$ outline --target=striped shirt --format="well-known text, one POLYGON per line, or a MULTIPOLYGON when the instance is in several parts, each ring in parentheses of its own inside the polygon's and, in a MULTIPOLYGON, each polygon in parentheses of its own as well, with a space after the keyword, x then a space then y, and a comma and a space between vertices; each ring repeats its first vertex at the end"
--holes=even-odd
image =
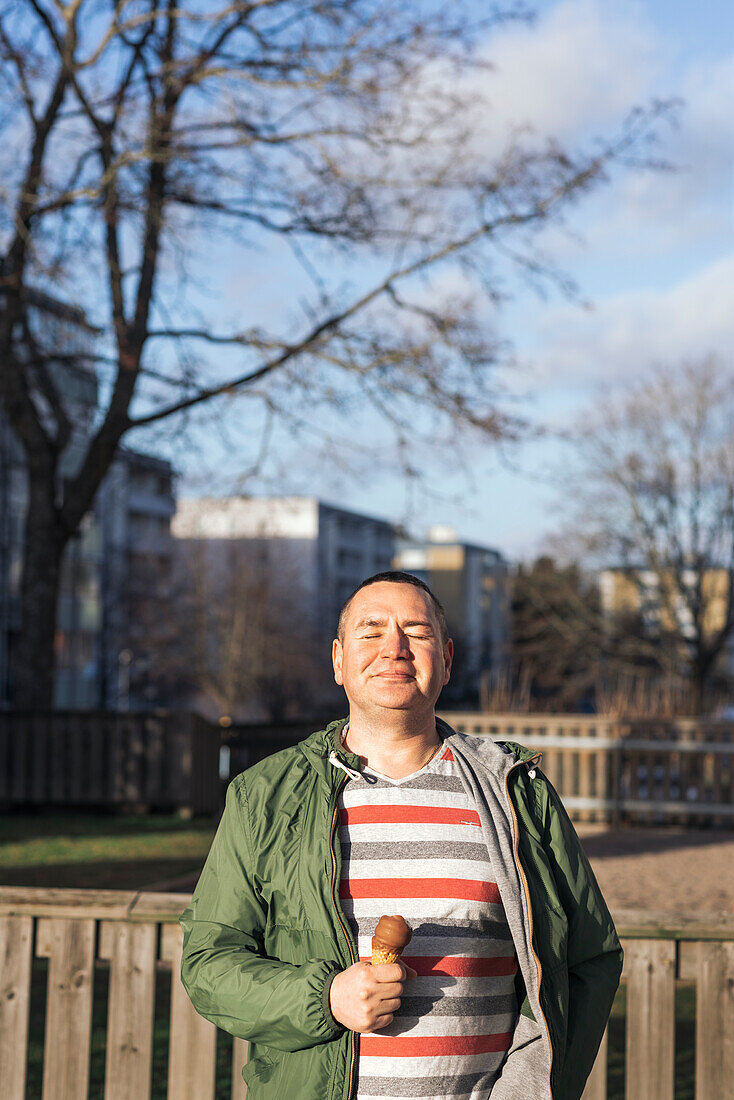
POLYGON ((402 957, 419 975, 405 984, 400 1008, 389 1027, 361 1036, 356 1100, 396 1100, 408 1097, 426 1100, 486 1100, 510 1044, 518 1013, 513 981, 518 963, 476 810, 460 779, 448 745, 419 771, 396 781, 364 767, 360 778, 347 781, 339 798, 342 862, 340 901, 356 939, 360 959, 371 959, 371 939, 381 914, 403 914, 414 934, 402 957))

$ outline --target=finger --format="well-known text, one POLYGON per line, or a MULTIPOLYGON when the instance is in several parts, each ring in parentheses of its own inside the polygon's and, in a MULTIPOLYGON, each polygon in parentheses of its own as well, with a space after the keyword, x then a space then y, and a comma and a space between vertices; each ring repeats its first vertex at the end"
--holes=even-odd
POLYGON ((396 997, 387 999, 381 1001, 379 1007, 381 1013, 395 1013, 400 1008, 401 1002, 400 998, 396 997))
POLYGON ((404 967, 406 971, 406 976, 405 974, 406 979, 412 979, 418 977, 417 971, 410 967, 405 964, 404 963, 404 967))
POLYGON ((402 964, 392 963, 373 964, 371 969, 375 979, 380 982, 397 982, 402 980, 404 976, 404 968, 402 964))
POLYGON ((373 994, 381 1000, 392 998, 400 998, 403 994, 403 983, 382 983, 378 986, 373 988, 373 994))
POLYGON ((379 1030, 387 1026, 392 1023, 394 1018, 393 1014, 389 1013, 390 1014, 383 1014, 376 1019, 371 1030, 379 1030))

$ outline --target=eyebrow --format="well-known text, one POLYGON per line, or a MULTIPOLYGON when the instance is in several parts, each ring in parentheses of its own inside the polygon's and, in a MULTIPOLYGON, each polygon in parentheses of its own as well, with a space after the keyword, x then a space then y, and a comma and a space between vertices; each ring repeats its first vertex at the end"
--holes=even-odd
MULTIPOLYGON (((386 618, 367 617, 358 621, 355 626, 356 630, 369 626, 381 626, 386 624, 386 618)), ((401 628, 413 627, 418 626, 433 630, 433 625, 427 620, 409 620, 401 624, 401 628)))

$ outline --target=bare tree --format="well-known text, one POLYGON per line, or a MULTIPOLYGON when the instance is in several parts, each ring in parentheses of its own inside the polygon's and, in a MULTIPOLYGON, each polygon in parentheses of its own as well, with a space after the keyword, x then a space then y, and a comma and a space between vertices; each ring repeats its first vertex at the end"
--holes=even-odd
POLYGON ((544 710, 573 710, 588 696, 597 678, 600 658, 599 634, 595 627, 597 622, 595 592, 576 564, 560 567, 547 555, 526 566, 520 564, 513 578, 512 593, 512 661, 515 680, 524 684, 529 703, 544 710))
POLYGON ((706 689, 731 636, 734 621, 734 372, 711 357, 677 367, 656 368, 647 379, 630 386, 622 395, 601 397, 583 417, 574 438, 577 449, 576 471, 563 490, 578 506, 576 529, 595 562, 620 569, 641 597, 637 605, 644 615, 648 603, 645 637, 637 639, 640 660, 653 660, 661 675, 682 675, 689 680, 691 707, 700 714, 706 689))
POLYGON ((430 431, 457 424, 496 439, 518 426, 498 408, 490 371, 499 353, 474 296, 446 296, 439 306, 424 303, 420 277, 456 264, 496 296, 495 258, 511 256, 534 277, 544 269, 531 244, 533 234, 603 176, 608 163, 623 160, 650 134, 650 113, 635 114, 616 140, 575 155, 549 143, 512 143, 488 159, 474 141, 469 107, 477 105, 477 84, 465 78, 490 24, 508 15, 497 11, 474 26, 462 4, 419 6, 382 0, 232 0, 219 6, 142 0, 15 0, 0 11, 2 204, 0 217, 0 399, 27 461, 28 490, 21 597, 22 627, 15 650, 14 694, 18 706, 49 706, 52 698, 54 621, 61 553, 91 505, 123 435, 225 396, 252 395, 271 412, 307 426, 319 405, 366 399, 379 410, 401 444, 414 437, 417 406, 434 412, 430 431), (289 245, 310 277, 300 316, 279 329, 252 315, 235 331, 219 331, 193 311, 186 294, 200 261, 194 242, 237 234, 253 270, 259 261, 253 246, 270 236, 289 245), (72 304, 100 334, 93 350, 72 356, 49 344, 32 311, 34 293, 49 293, 72 304), (101 394, 96 424, 73 461, 63 460, 75 426, 52 362, 94 372, 101 394), (334 258, 351 259, 355 278, 346 286, 331 274, 334 258))
MULTIPOLYGON (((177 539, 173 577, 163 616, 149 624, 141 652, 148 653, 158 683, 166 685, 178 702, 183 698, 214 720, 225 714, 236 720, 250 719, 276 721, 309 713, 316 716, 338 693, 331 677, 326 676, 326 662, 305 610, 309 606, 297 564, 278 540, 211 540, 177 539)), ((144 621, 145 607, 141 607, 140 621, 144 621)))
POLYGON ((584 569, 578 561, 558 562, 546 554, 529 564, 520 564, 513 577, 512 626, 513 685, 523 707, 547 711, 573 711, 583 707, 606 711, 611 705, 628 713, 632 703, 637 714, 640 710, 642 685, 661 672, 656 643, 645 634, 645 626, 639 610, 629 610, 610 619, 601 606, 598 577, 594 569, 584 569))

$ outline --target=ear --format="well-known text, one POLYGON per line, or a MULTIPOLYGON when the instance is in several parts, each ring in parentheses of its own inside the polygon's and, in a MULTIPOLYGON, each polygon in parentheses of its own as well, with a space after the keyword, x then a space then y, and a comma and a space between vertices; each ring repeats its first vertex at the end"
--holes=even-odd
POLYGON ((335 638, 332 645, 332 660, 334 672, 334 677, 335 681, 338 685, 343 686, 342 666, 343 660, 343 650, 341 642, 335 638))
POLYGON ((449 682, 454 652, 454 648, 452 639, 448 639, 444 647, 443 655, 445 667, 443 685, 449 682))

